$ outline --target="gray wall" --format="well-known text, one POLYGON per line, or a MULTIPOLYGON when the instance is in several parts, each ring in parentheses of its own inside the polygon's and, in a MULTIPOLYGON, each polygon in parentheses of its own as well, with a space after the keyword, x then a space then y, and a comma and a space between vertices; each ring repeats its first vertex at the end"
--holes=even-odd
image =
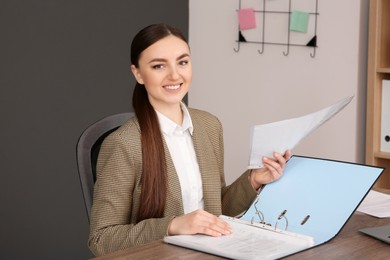
POLYGON ((129 43, 134 33, 147 24, 164 21, 178 26, 186 35, 188 30, 188 1, 178 0, 155 1, 149 0, 127 1, 79 0, 75 1, 47 0, 1 0, 0 5, 0 123, 1 127, 0 154, 0 259, 85 259, 92 256, 87 247, 87 238, 89 230, 78 177, 75 155, 75 145, 80 134, 88 125, 107 115, 131 110, 131 95, 134 82, 129 73, 129 43))

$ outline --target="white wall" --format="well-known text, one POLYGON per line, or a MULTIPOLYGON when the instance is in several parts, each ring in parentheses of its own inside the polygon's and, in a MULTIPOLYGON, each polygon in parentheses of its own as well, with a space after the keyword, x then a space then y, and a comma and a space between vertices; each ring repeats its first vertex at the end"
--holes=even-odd
MULTIPOLYGON (((289 56, 283 56, 286 46, 265 45, 264 54, 258 54, 259 44, 242 44, 238 54, 232 49, 236 47, 238 21, 237 16, 238 0, 190 0, 190 23, 189 34, 194 70, 193 84, 189 96, 189 105, 212 112, 219 117, 224 126, 225 148, 225 168, 227 183, 231 182, 246 168, 249 156, 249 128, 253 125, 271 122, 299 116, 316 111, 349 95, 355 95, 354 99, 346 108, 299 144, 293 152, 296 154, 356 162, 363 162, 364 154, 366 66, 368 0, 319 0, 317 33, 318 39, 315 59, 310 57, 313 48, 291 46, 289 56)), ((262 0, 242 0, 242 7, 252 7, 261 11, 262 0)), ((314 0, 292 0, 293 5, 303 6, 301 10, 314 6, 314 0)), ((265 0, 267 5, 278 4, 288 4, 288 0, 265 0)), ((266 21, 268 25, 277 20, 275 18, 266 21)), ((247 36, 253 37, 253 32, 247 31, 247 36)))

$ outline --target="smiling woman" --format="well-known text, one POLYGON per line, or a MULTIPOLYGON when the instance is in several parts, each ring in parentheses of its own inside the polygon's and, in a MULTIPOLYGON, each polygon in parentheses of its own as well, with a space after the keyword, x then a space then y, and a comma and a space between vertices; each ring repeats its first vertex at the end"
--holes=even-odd
POLYGON ((144 85, 148 94, 149 101, 154 109, 164 114, 179 125, 182 123, 182 116, 180 108, 180 103, 189 90, 192 78, 192 69, 190 55, 190 51, 187 43, 180 38, 170 35, 153 44, 144 50, 138 61, 138 65, 131 65, 131 69, 135 78, 140 85, 144 85), (172 111, 176 114, 171 114, 172 111))
POLYGON ((97 172, 91 216, 89 247, 96 256, 160 239, 167 235, 188 234, 203 234, 213 236, 231 235, 231 229, 228 223, 217 217, 222 214, 230 216, 235 216, 247 209, 257 194, 256 190, 263 185, 279 178, 282 174, 286 161, 290 156, 289 151, 283 156, 279 154, 263 160, 264 168, 245 171, 234 183, 226 187, 223 166, 223 141, 222 126, 219 119, 207 112, 187 107, 182 101, 190 88, 192 77, 192 69, 189 45, 179 30, 166 24, 156 24, 144 28, 134 37, 131 48, 131 70, 137 82, 133 94, 133 105, 136 116, 106 138, 101 147, 96 170, 97 172))

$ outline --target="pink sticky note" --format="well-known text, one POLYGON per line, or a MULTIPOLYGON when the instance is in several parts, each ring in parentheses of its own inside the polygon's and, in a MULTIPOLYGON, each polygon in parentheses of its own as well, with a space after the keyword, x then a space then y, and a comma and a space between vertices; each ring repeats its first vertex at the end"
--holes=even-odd
POLYGON ((252 8, 245 8, 247 9, 242 9, 238 10, 239 26, 241 30, 251 29, 256 28, 256 23, 254 9, 252 8))

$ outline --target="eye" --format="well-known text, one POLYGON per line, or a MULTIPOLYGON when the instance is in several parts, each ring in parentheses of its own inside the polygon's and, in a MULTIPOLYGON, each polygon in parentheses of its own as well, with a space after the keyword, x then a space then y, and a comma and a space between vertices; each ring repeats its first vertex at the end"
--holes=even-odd
POLYGON ((181 60, 180 62, 179 60, 179 65, 184 66, 188 64, 189 62, 189 60, 181 60))
POLYGON ((164 65, 162 64, 155 64, 157 65, 153 65, 152 68, 157 70, 160 69, 164 68, 164 65))

